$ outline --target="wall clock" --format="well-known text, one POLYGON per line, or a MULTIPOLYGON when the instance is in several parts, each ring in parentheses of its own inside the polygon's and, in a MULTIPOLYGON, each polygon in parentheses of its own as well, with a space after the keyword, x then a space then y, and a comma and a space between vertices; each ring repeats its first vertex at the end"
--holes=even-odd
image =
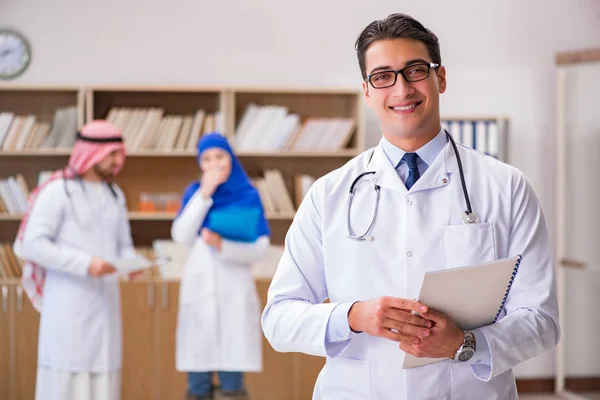
POLYGON ((31 57, 31 49, 29 44, 23 36, 17 32, 9 29, 0 28, 0 79, 12 79, 18 76, 25 71, 29 64, 31 57))

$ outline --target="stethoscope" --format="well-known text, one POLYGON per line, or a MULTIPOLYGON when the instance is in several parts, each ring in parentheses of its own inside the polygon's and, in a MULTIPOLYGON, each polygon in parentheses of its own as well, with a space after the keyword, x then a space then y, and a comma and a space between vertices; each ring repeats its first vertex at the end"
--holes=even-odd
MULTIPOLYGON (((72 196, 68 188, 67 178, 63 177, 63 188, 66 194, 71 208, 75 217, 76 222, 79 227, 84 227, 79 217, 77 209, 73 203, 72 196)), ((88 194, 83 181, 80 176, 76 175, 74 179, 79 182, 82 191, 86 197, 89 200, 88 194)), ((111 183, 107 183, 108 188, 111 192, 114 198, 118 199, 117 193, 111 183)), ((105 206, 99 211, 103 211, 106 206, 105 206)), ((91 203, 88 200, 88 208, 91 203)))
MULTIPOLYGON (((361 183, 361 179, 365 176, 377 173, 374 171, 366 171, 357 176, 350 186, 347 220, 348 233, 348 237, 356 241, 374 241, 373 236, 368 235, 372 230, 377 218, 381 187, 372 180, 376 194, 376 201, 373 216, 367 230, 361 235, 356 235, 351 226, 351 208, 355 192, 356 186, 361 183)), ((478 215, 472 211, 463 171, 462 164, 455 141, 449 133, 445 131, 447 137, 450 141, 457 159, 462 187, 467 210, 461 214, 461 221, 465 224, 476 224, 480 223, 480 219, 478 215)), ((370 156, 367 165, 368 166, 373 156, 374 150, 370 156)))

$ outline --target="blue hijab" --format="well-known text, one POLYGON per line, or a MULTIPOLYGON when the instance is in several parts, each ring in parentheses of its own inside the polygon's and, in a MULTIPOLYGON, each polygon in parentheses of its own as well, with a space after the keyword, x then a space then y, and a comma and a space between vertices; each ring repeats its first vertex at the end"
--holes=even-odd
MULTIPOLYGON (((270 234, 268 223, 264 215, 264 209, 258 193, 251 183, 249 178, 224 136, 218 133, 212 133, 203 136, 199 141, 197 148, 197 157, 198 161, 205 150, 212 148, 219 148, 225 151, 230 155, 232 164, 231 173, 227 181, 217 187, 212 197, 213 203, 207 214, 199 231, 205 227, 219 234, 226 239, 238 241, 254 242, 261 236, 270 234), (235 222, 241 227, 244 221, 233 221, 251 217, 256 223, 245 224, 256 227, 251 231, 238 234, 230 230, 236 231, 235 222), (227 229, 223 228, 223 220, 227 226, 227 216, 231 217, 227 229)), ((199 189, 201 184, 198 180, 188 185, 184 192, 178 216, 192 197, 199 189)))

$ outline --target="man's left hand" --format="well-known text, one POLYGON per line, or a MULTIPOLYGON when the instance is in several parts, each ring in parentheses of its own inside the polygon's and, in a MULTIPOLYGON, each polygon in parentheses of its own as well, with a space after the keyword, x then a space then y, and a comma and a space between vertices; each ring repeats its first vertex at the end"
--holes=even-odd
POLYGON ((409 343, 404 342, 400 344, 400 349, 417 357, 440 358, 454 358, 456 352, 464 342, 464 332, 450 319, 445 314, 436 311, 430 308, 426 313, 420 314, 423 318, 431 321, 434 325, 430 329, 430 335, 422 338, 415 338, 409 343))
POLYGON ((214 248, 218 251, 221 251, 222 241, 222 237, 218 234, 206 228, 204 228, 201 232, 202 237, 205 243, 210 246, 214 248))

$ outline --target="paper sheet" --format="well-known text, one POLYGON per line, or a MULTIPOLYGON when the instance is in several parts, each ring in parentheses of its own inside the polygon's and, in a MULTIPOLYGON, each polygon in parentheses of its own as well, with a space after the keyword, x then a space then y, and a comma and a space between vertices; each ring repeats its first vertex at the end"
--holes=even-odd
POLYGON ((155 259, 151 260, 139 255, 135 256, 137 257, 117 260, 111 264, 116 268, 117 272, 122 273, 130 273, 161 265, 170 262, 170 258, 165 256, 166 257, 159 257, 155 259))

